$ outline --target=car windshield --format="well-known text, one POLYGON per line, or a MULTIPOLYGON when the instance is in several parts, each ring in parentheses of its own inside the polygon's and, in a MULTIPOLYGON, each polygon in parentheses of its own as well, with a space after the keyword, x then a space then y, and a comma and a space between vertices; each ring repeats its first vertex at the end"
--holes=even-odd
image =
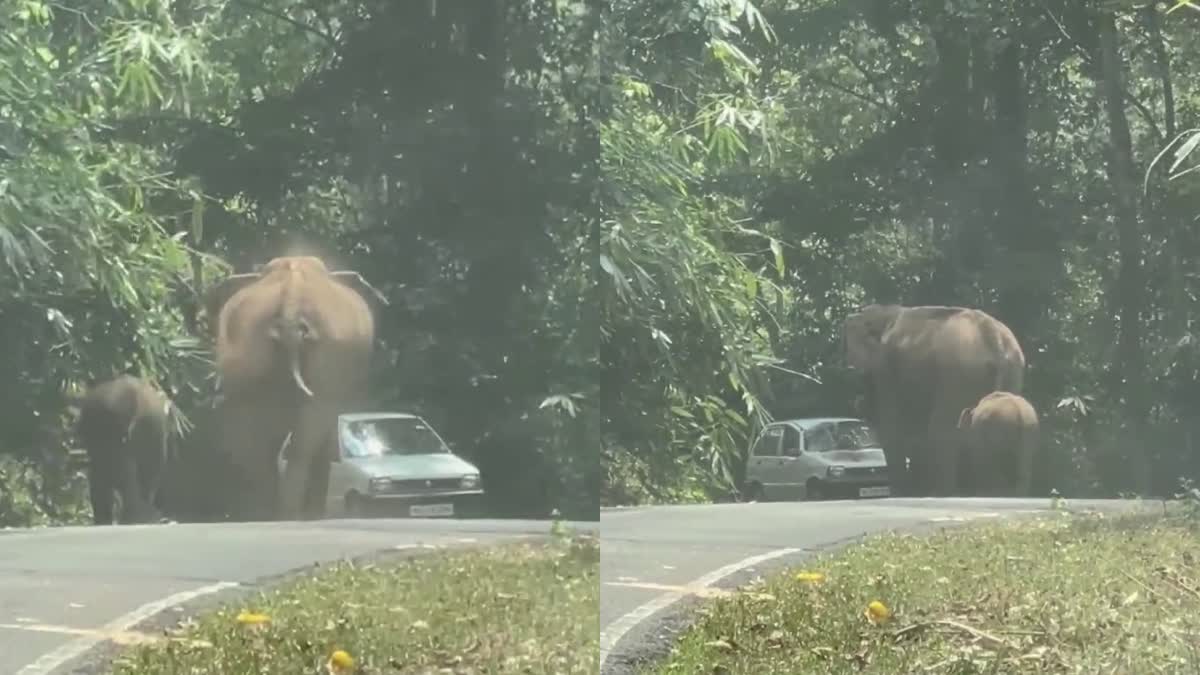
POLYGON ((860 421, 853 420, 849 421, 827 422, 813 427, 806 431, 806 438, 805 449, 812 452, 824 452, 834 450, 857 450, 878 447, 878 442, 871 427, 860 421))
POLYGON ((343 427, 342 446, 347 457, 356 458, 386 455, 403 455, 438 454, 450 452, 441 439, 421 419, 407 418, 379 418, 368 420, 356 420, 348 423, 343 427))

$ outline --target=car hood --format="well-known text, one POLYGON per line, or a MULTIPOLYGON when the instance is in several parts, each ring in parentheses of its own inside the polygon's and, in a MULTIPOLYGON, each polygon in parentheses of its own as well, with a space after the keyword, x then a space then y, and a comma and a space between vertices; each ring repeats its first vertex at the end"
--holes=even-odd
POLYGON ((833 450, 814 454, 829 464, 847 466, 883 466, 887 464, 882 448, 868 448, 857 450, 833 450))
POLYGON ((386 455, 345 460, 343 461, 371 477, 424 478, 456 478, 468 473, 480 473, 476 467, 462 458, 450 453, 436 454, 386 455))

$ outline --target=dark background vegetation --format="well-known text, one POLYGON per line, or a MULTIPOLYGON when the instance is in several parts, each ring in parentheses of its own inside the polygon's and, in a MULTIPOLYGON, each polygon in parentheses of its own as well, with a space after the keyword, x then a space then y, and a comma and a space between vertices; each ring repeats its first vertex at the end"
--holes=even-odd
MULTIPOLYGON (((1069 494, 1165 493, 1197 470, 1196 277, 1200 177, 1186 173, 1200 99, 1194 83, 1199 13, 1188 6, 1057 0, 1003 3, 843 1, 499 1, 115 0, 0 0, 0 291, 0 523, 21 524, 78 519, 80 484, 65 458, 70 439, 62 392, 96 377, 132 369, 161 381, 200 430, 213 387, 197 293, 214 279, 300 245, 360 272, 393 300, 380 314, 375 393, 379 407, 416 409, 482 469, 498 514, 594 517, 600 503, 713 498, 729 493, 748 435, 770 416, 849 413, 860 385, 839 354, 839 320, 862 303, 958 304, 984 308, 1014 328, 1029 359, 1028 392, 1048 429, 1035 487, 1069 494)), ((197 430, 180 443, 183 471, 171 483, 178 510, 204 518, 205 435, 197 430)))

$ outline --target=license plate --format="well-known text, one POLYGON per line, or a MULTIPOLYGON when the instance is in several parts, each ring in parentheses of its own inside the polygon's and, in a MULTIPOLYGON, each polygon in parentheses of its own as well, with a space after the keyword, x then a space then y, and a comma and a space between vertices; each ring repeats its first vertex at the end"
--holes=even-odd
POLYGON ((859 489, 859 497, 885 497, 890 496, 890 486, 881 486, 879 487, 864 487, 859 489))
POLYGON ((446 504, 411 505, 409 509, 409 515, 413 517, 446 517, 454 515, 454 506, 451 502, 446 504))

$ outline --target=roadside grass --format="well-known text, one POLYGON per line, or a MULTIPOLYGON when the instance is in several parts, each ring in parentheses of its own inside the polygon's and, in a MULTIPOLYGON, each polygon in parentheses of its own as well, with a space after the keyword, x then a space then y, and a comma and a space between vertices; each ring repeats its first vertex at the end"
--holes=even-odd
POLYGON ((434 553, 400 561, 361 564, 339 563, 316 575, 292 582, 218 610, 172 632, 169 640, 140 645, 122 654, 112 671, 120 675, 255 675, 455 673, 595 673, 598 669, 599 544, 594 538, 561 535, 544 544, 509 544, 488 548, 434 553))
POLYGON ((1146 514, 1111 517, 1060 512, 1034 521, 1009 521, 942 531, 930 536, 884 534, 843 552, 823 556, 708 605, 665 661, 646 670, 653 674, 897 673, 1200 673, 1200 519, 1146 514))

